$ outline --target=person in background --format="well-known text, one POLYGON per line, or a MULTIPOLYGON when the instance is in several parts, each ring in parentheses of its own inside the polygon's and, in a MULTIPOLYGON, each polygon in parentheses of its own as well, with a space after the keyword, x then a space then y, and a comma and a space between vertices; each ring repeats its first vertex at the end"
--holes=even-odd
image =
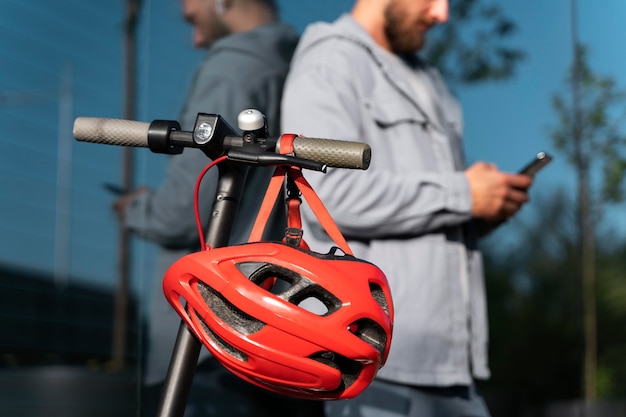
MULTIPOLYGON (((298 41, 298 35, 292 27, 279 21, 275 2, 271 0, 182 0, 183 16, 193 28, 193 43, 196 48, 207 48, 207 53, 196 72, 179 120, 183 130, 192 131, 198 112, 219 114, 236 129, 238 113, 253 107, 266 115, 271 136, 277 136, 280 126, 280 100, 291 57, 298 41)), ((144 378, 143 416, 151 416, 155 414, 179 326, 181 320, 164 298, 161 285, 164 273, 174 261, 191 252, 199 250, 193 203, 195 182, 202 169, 210 162, 200 150, 187 148, 182 154, 169 157, 165 179, 158 189, 142 187, 114 202, 114 208, 125 227, 140 237, 158 244, 160 248, 153 280, 148 328, 148 350, 144 378)), ((203 348, 185 416, 314 416, 322 413, 322 406, 275 395, 240 380, 229 373, 203 348)), ((247 240, 271 173, 268 169, 250 169, 230 243, 241 243, 247 240)), ((200 192, 200 212, 206 227, 217 184, 217 169, 209 171, 203 180, 200 192)), ((284 234, 284 227, 272 229, 284 234)))
MULTIPOLYGON (((308 173, 307 177, 348 240, 356 256, 378 265, 389 278, 396 313, 390 355, 372 384, 354 400, 325 403, 328 417, 382 416, 457 417, 490 416, 474 381, 490 377, 487 359, 488 335, 483 269, 477 239, 517 213, 527 200, 532 177, 503 172, 491 163, 478 162, 466 168, 463 154, 461 109, 437 71, 417 54, 425 45, 429 29, 448 20, 448 0, 356 0, 351 11, 332 23, 317 23, 309 26, 301 37, 285 87, 282 105, 282 131, 307 136, 366 142, 372 149, 371 165, 367 171, 329 169, 326 174, 308 173)), ((308 210, 304 212, 306 239, 312 250, 327 248, 329 240, 308 210)))

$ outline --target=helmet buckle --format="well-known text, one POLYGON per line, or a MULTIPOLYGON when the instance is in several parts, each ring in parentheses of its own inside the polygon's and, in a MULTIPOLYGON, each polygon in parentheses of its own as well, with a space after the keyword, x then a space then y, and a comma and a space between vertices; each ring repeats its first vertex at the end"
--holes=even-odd
POLYGON ((287 227, 285 230, 285 243, 291 246, 296 247, 300 247, 302 240, 303 235, 303 231, 301 228, 287 227))

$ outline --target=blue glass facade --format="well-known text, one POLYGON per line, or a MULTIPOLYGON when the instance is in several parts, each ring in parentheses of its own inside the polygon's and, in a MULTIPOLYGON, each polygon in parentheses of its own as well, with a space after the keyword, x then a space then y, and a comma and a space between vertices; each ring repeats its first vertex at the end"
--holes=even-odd
MULTIPOLYGON (((122 148, 77 142, 72 135, 73 120, 80 116, 125 118, 125 46, 126 1, 87 2, 75 0, 2 0, 0 6, 0 202, 0 388, 0 415, 34 416, 57 411, 64 415, 75 411, 84 415, 134 415, 138 401, 134 394, 139 378, 135 371, 142 360, 142 313, 148 300, 145 296, 155 254, 155 246, 138 240, 132 240, 129 310, 126 332, 126 372, 110 374, 114 325, 114 293, 119 277, 118 228, 111 206, 114 196, 104 189, 103 184, 122 182, 122 148)), ((202 51, 192 49, 190 27, 182 20, 179 0, 147 0, 142 2, 136 32, 135 120, 176 119, 202 51)), ((350 2, 320 1, 306 3, 283 1, 280 5, 285 18, 301 30, 308 21, 332 17, 349 6, 350 2)), ((164 174, 165 156, 153 154, 146 149, 133 150, 135 184, 157 185, 164 174)))

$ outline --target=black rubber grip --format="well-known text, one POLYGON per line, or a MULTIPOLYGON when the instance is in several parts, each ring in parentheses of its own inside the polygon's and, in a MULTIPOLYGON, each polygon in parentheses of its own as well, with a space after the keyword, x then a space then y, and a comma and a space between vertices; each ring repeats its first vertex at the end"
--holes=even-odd
POLYGON ((371 149, 369 145, 360 142, 356 142, 328 139, 301 137, 296 137, 293 141, 294 154, 298 157, 312 160, 323 163, 330 167, 357 169, 368 169, 371 159, 371 149))
POLYGON ((148 147, 148 131, 150 123, 141 122, 121 119, 116 119, 89 117, 79 117, 74 121, 73 134, 76 139, 81 141, 122 146, 139 147, 148 147))

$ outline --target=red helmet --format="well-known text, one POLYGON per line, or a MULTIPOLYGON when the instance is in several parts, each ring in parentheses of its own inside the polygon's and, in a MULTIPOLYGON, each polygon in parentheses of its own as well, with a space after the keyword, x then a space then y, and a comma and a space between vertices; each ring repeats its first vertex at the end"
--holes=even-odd
POLYGON ((191 330, 225 368, 246 381, 274 392, 303 398, 325 400, 353 398, 368 386, 386 360, 392 337, 393 309, 389 286, 383 272, 373 264, 332 250, 329 254, 320 254, 280 243, 259 242, 206 250, 188 255, 175 262, 165 275, 163 286, 166 297, 191 330))

